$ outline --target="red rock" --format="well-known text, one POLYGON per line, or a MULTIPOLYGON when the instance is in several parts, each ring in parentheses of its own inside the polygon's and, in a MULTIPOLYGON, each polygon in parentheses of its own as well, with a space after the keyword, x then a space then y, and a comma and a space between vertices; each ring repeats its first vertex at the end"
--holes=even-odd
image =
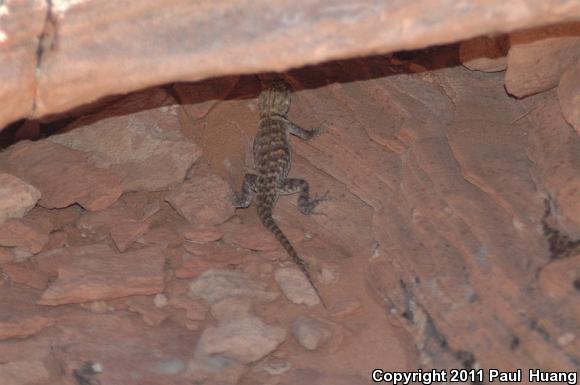
POLYGON ((46 328, 54 323, 54 317, 48 315, 40 310, 38 306, 33 303, 38 294, 36 290, 13 287, 3 287, 0 291, 0 306, 3 310, 0 314, 0 340, 15 338, 24 338, 35 334, 46 328))
POLYGON ((190 179, 186 180, 182 185, 170 192, 166 199, 188 222, 194 225, 208 226, 223 223, 233 215, 234 209, 231 202, 232 194, 230 186, 223 180, 209 170, 207 166, 197 165, 192 171, 190 179))
POLYGON ((486 36, 482 36, 469 40, 465 41, 460 44, 459 56, 462 63, 465 67, 471 70, 476 70, 486 72, 493 72, 504 71, 507 67, 507 54, 509 46, 506 36, 491 38, 486 36))
POLYGON ((184 255, 182 264, 175 271, 175 277, 182 279, 188 279, 197 277, 204 272, 215 266, 215 264, 207 261, 199 257, 186 254, 184 255))
POLYGON ((567 122, 574 127, 577 133, 580 134, 580 108, 577 106, 580 106, 580 59, 576 63, 571 65, 562 75, 558 88, 558 96, 563 115, 567 122))
POLYGON ((506 89, 510 94, 520 98, 557 87, 564 71, 573 65, 577 65, 580 54, 580 25, 576 23, 569 23, 519 32, 515 32, 510 35, 510 47, 507 59, 507 69, 505 81, 506 89))
POLYGON ((2 225, 0 225, 0 246, 21 247, 34 254, 39 253, 48 241, 48 230, 40 224, 24 219, 9 219, 2 225))
POLYGON ((36 203, 42 194, 34 187, 20 179, 10 174, 0 173, 0 225, 8 218, 22 218, 36 203))
POLYGON ((165 247, 177 247, 183 243, 183 239, 177 231, 173 228, 159 226, 151 229, 139 239, 139 243, 142 243, 146 245, 159 245, 165 247))
POLYGON ((43 140, 35 142, 20 142, 1 154, 0 159, 0 167, 30 183, 40 191, 42 196, 38 204, 47 208, 63 208, 78 203, 88 210, 101 210, 111 205, 118 199, 122 192, 121 186, 117 177, 109 171, 91 166, 83 153, 43 140))
POLYGON ((239 298, 230 298, 215 304, 212 308, 212 313, 219 321, 217 328, 212 326, 205 329, 196 347, 196 356, 200 357, 207 356, 221 356, 231 358, 246 364, 257 361, 273 351, 286 339, 286 332, 283 328, 266 324, 252 313, 248 307, 237 305, 241 302, 250 303, 239 298))
MULTIPOLYGON (((163 323, 155 327, 151 327, 129 312, 121 311, 102 314, 96 314, 85 311, 68 312, 60 318, 58 326, 60 331, 58 342, 52 344, 54 355, 58 354, 59 371, 66 373, 67 381, 72 381, 71 371, 80 367, 85 361, 90 360, 101 364, 103 370, 98 378, 101 384, 143 385, 186 385, 191 384, 184 380, 182 373, 192 354, 192 344, 197 340, 199 332, 191 332, 172 323, 163 323)), ((62 380, 51 384, 66 383, 62 380)))
POLYGON ((62 209, 48 209, 38 206, 35 207, 27 214, 26 219, 36 222, 44 223, 42 224, 47 227, 48 231, 52 232, 62 230, 65 226, 74 224, 79 218, 84 210, 76 204, 62 209))
POLYGON ((8 248, 0 247, 0 265, 1 265, 5 263, 11 262, 13 258, 13 254, 10 248, 8 248))
POLYGON ((243 263, 245 259, 245 255, 232 247, 218 243, 197 244, 185 242, 184 247, 189 253, 183 254, 181 263, 175 271, 176 278, 184 279, 195 278, 210 268, 228 268, 232 266, 239 265, 243 263))
POLYGON ((223 231, 215 226, 198 227, 196 226, 188 226, 182 230, 183 237, 188 241, 198 243, 203 243, 215 241, 220 240, 223 236, 223 231))
MULTIPOLYGON (((542 292, 551 299, 555 301, 561 301, 577 295, 578 290, 575 286, 576 282, 580 276, 580 253, 564 259, 553 261, 542 269, 539 276, 539 284, 542 292)), ((580 309, 577 314, 580 318, 580 309)))
POLYGON ((119 223, 111 229, 111 236, 120 252, 123 252, 128 249, 131 245, 145 233, 148 231, 149 227, 147 223, 140 222, 134 221, 126 220, 119 223))
POLYGON ((140 314, 146 323, 151 326, 155 326, 159 325, 170 316, 170 313, 160 308, 156 307, 153 301, 153 297, 149 296, 132 296, 126 300, 127 305, 129 310, 140 314))
POLYGON ((50 383, 52 375, 42 360, 24 360, 23 361, 11 362, 0 364, 0 380, 3 385, 43 384, 47 384, 50 383))
POLYGON ((2 266, 1 270, 8 275, 12 282, 23 284, 32 288, 43 290, 45 289, 48 283, 48 276, 47 274, 36 269, 32 266, 26 264, 10 263, 2 266))
POLYGON ((147 295, 159 293, 163 290, 165 258, 163 254, 163 249, 158 247, 152 247, 122 254, 112 253, 94 253, 92 248, 83 255, 71 260, 68 264, 58 267, 58 279, 50 285, 37 303, 44 305, 56 305, 70 303, 79 303, 98 300, 117 298, 133 295, 147 295))
MULTIPOLYGON (((228 242, 249 250, 266 251, 273 251, 282 248, 279 242, 270 231, 265 228, 261 223, 243 223, 223 226, 225 231, 224 240, 228 242)), ((304 239, 304 235, 302 231, 297 228, 289 226, 283 226, 284 233, 295 246, 304 239)))
POLYGON ((97 113, 80 119, 67 128, 70 132, 51 136, 50 141, 87 153, 90 162, 98 167, 112 170, 121 180, 124 191, 157 191, 175 186, 183 180, 188 169, 201 156, 201 148, 181 134, 177 113, 180 107, 163 88, 152 88, 144 91, 135 93, 107 106, 97 113))
POLYGON ((335 59, 414 49, 447 43, 491 33, 498 33, 574 19, 580 10, 578 4, 572 0, 557 3, 549 7, 531 0, 515 4, 494 0, 472 2, 468 8, 457 2, 441 4, 429 2, 399 4, 387 2, 374 5, 371 12, 364 2, 360 7, 349 8, 323 3, 302 4, 279 0, 272 6, 280 12, 273 14, 264 10, 261 3, 243 4, 232 2, 217 5, 209 0, 195 4, 182 0, 167 7, 154 2, 129 4, 114 17, 102 12, 102 3, 86 0, 51 9, 55 20, 59 20, 58 28, 46 27, 45 18, 48 6, 29 2, 9 2, 3 20, 2 71, 2 78, 10 80, 0 95, 3 108, 0 126, 24 116, 36 117, 71 109, 108 95, 119 94, 177 81, 192 81, 231 74, 277 71, 335 59), (216 12, 229 17, 226 29, 212 17, 216 12), (186 43, 178 39, 185 34, 199 39, 186 43), (163 69, 153 60, 154 56, 166 58, 163 69), (100 34, 98 41, 86 42, 83 37, 100 34), (103 24, 109 25, 110 34, 103 33, 99 28, 103 24), (38 50, 38 36, 44 36, 40 44, 44 49, 38 50), (59 43, 59 50, 52 49, 56 37, 59 43), (288 22, 287 15, 296 15, 295 21, 288 22), (150 41, 156 44, 143 46, 142 41, 150 41), (252 52, 251 58, 243 53, 248 51, 252 52), (492 12, 494 17, 481 17, 492 12), (306 41, 311 35, 320 37, 306 41), (38 64, 37 51, 42 59, 38 64), (81 62, 73 58, 87 58, 81 62), (201 44, 212 40, 212 45, 201 44), (384 25, 393 26, 385 31, 384 25))

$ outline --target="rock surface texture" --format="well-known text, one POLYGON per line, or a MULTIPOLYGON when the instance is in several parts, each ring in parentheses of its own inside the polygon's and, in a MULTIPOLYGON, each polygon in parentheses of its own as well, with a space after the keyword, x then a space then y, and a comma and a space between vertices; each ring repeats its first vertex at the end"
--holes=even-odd
MULTIPOLYGON (((309 217, 298 212, 295 195, 281 196, 273 215, 309 266, 326 308, 274 238, 260 225, 255 209, 232 210, 232 189, 237 190, 245 173, 251 169, 251 139, 257 129, 259 81, 255 75, 216 78, 193 84, 172 84, 102 101, 48 123, 37 122, 39 138, 26 126, 7 129, 32 135, 0 152, 0 180, 6 180, 0 200, 0 318, 0 384, 29 385, 76 384, 72 373, 92 362, 102 367, 93 383, 130 385, 369 384, 372 369, 409 371, 450 368, 577 370, 580 359, 580 141, 578 121, 578 61, 570 60, 577 26, 569 24, 525 32, 525 39, 508 36, 467 40, 463 43, 379 56, 329 62, 283 73, 294 90, 289 118, 306 129, 326 125, 325 133, 307 142, 291 137, 294 163, 289 176, 308 179, 312 194, 330 194, 309 217)), ((199 76, 210 61, 216 71, 284 68, 343 53, 356 39, 325 45, 337 18, 357 29, 357 15, 365 21, 383 16, 383 5, 320 8, 320 2, 286 14, 283 28, 270 19, 270 41, 252 32, 255 25, 238 25, 215 36, 212 58, 201 60, 209 40, 193 34, 190 73, 177 73, 178 46, 169 44, 166 62, 152 56, 148 66, 164 66, 163 79, 145 78, 141 71, 157 72, 135 58, 119 69, 104 59, 99 70, 110 71, 106 83, 78 82, 88 100, 98 95, 140 87, 155 82, 199 76), (276 55, 277 28, 304 33, 284 39, 305 39, 293 54, 319 49, 297 61, 266 61, 276 55), (226 35, 234 46, 247 35, 256 38, 243 49, 259 46, 253 67, 233 50, 237 63, 218 60, 226 35), (327 34, 301 28, 308 7, 319 10, 314 28, 327 28, 327 34), (135 71, 125 78, 118 71, 135 71)), ((53 2, 52 24, 60 38, 51 43, 49 30, 45 31, 37 89, 35 112, 61 109, 79 92, 66 79, 83 79, 60 60, 76 60, 80 72, 92 69, 70 49, 71 39, 90 33, 79 25, 96 2, 53 2)), ((131 47, 150 45, 121 38, 115 24, 159 10, 146 2, 132 2, 124 9, 102 0, 94 22, 102 27, 102 41, 92 42, 93 54, 101 54, 98 44, 135 54, 131 47), (110 24, 106 18, 118 11, 118 22, 110 24)), ((224 2, 195 2, 198 27, 210 15, 217 20, 238 7, 224 2)), ((547 10, 538 2, 517 2, 544 10, 547 18, 575 11, 577 2, 563 1, 547 10)), ((41 2, 7 0, 0 9, 31 7, 30 22, 46 11, 41 2)), ((488 21, 480 10, 476 23, 469 15, 480 8, 476 1, 463 17, 476 29, 488 21)), ((194 9, 177 1, 173 28, 194 9)), ((355 52, 379 49, 395 27, 355 52)), ((170 7, 135 28, 136 32, 171 15, 170 7)), ((407 33, 408 48, 425 43, 414 33, 407 33)), ((42 33, 23 23, 21 39, 42 33)), ((497 5, 494 22, 508 16, 500 11, 513 1, 497 5)), ((423 23, 435 24, 443 10, 437 10, 423 23)), ((407 5, 390 17, 404 19, 407 5)), ((16 24, 0 24, 9 33, 16 24)), ((418 9, 428 2, 408 2, 418 9)), ((278 15, 284 8, 263 11, 278 15)))
POLYGON ((422 0, 411 2, 398 2, 363 0, 353 4, 342 1, 313 1, 304 3, 286 0, 261 0, 248 3, 206 0, 199 1, 177 0, 162 3, 149 0, 124 3, 120 8, 117 0, 79 0, 75 1, 7 0, 0 5, 0 78, 4 80, 0 93, 0 127, 23 117, 39 117, 68 110, 111 94, 120 94, 168 82, 200 80, 207 77, 287 69, 334 59, 420 48, 457 41, 490 33, 506 32, 558 22, 580 20, 580 4, 577 0, 549 1, 524 0, 513 3, 500 0, 477 0, 468 3, 422 0))

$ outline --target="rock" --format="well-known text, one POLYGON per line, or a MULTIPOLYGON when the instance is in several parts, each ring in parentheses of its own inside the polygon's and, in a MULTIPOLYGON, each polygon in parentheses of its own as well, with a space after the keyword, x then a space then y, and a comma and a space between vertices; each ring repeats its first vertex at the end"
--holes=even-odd
POLYGON ((125 311, 118 311, 102 314, 96 314, 85 311, 74 311, 77 306, 67 306, 68 311, 59 318, 59 340, 43 341, 45 346, 52 347, 51 355, 58 357, 58 373, 65 373, 66 377, 59 381, 49 382, 45 384, 73 384, 74 380, 70 374, 73 369, 78 369, 86 361, 90 360, 102 365, 103 370, 98 379, 103 385, 107 382, 124 385, 159 384, 185 385, 192 383, 186 381, 182 373, 174 374, 175 366, 183 368, 191 358, 194 343, 199 338, 199 333, 189 331, 174 324, 170 325, 164 323, 155 327, 148 326, 132 313, 125 311))
POLYGON ((162 88, 154 88, 130 95, 121 100, 106 107, 99 113, 82 118, 75 122, 67 133, 50 136, 50 141, 87 153, 89 162, 97 167, 109 169, 120 178, 124 191, 154 191, 170 188, 182 182, 188 169, 201 155, 201 148, 180 133, 177 115, 178 105, 166 105, 175 102, 162 88), (156 100, 164 105, 152 105, 156 100))
MULTIPOLYGON (((279 242, 270 231, 269 231, 260 223, 253 223, 231 224, 224 225, 225 232, 224 241, 234 244, 246 249, 261 251, 271 251, 281 249, 282 247, 279 242)), ((284 226, 284 232, 294 246, 304 239, 304 233, 297 228, 284 226)))
POLYGON ((343 374, 339 375, 332 373, 326 373, 320 370, 313 369, 307 368, 309 369, 304 369, 292 371, 280 385, 302 384, 317 385, 367 385, 371 383, 369 379, 360 375, 343 374))
POLYGON ((234 208, 231 202, 232 197, 232 193, 231 189, 227 183, 209 170, 207 166, 199 165, 192 169, 191 178, 185 181, 182 185, 170 192, 166 199, 188 222, 194 225, 201 225, 206 226, 220 224, 224 222, 232 216, 234 212, 234 208))
POLYGON ((122 202, 118 202, 113 206, 107 209, 96 212, 85 212, 77 222, 77 227, 82 230, 85 234, 89 234, 98 240, 104 240, 109 233, 119 251, 123 252, 142 236, 149 230, 149 224, 140 219, 140 215, 139 210, 129 207, 122 202))
POLYGON ((111 230, 111 236, 116 245, 120 252, 124 252, 126 250, 138 239, 149 230, 149 224, 132 220, 125 220, 120 222, 115 226, 111 230))
POLYGON ((198 355, 190 361, 186 373, 187 378, 196 384, 221 385, 237 385, 240 378, 245 370, 245 366, 236 360, 219 355, 207 356, 198 355))
POLYGON ((210 304, 214 304, 229 297, 246 297, 259 302, 269 302, 273 300, 277 297, 277 293, 268 291, 265 284, 254 280, 242 273, 234 271, 212 269, 205 272, 190 284, 189 293, 189 297, 202 299, 210 304))
POLYGON ((300 345, 309 350, 315 350, 328 341, 332 336, 332 332, 325 323, 315 318, 304 316, 300 316, 293 322, 292 329, 292 334, 300 344, 300 345))
POLYGON ((41 196, 40 192, 36 188, 16 177, 12 175, 4 173, 0 173, 0 225, 8 218, 21 218, 34 206, 41 196))
MULTIPOLYGON (((567 258, 553 261, 543 268, 540 273, 538 281, 541 291, 548 297, 555 302, 564 301, 568 298, 576 295, 580 289, 575 286, 579 284, 580 270, 580 253, 567 258)), ((577 312, 577 313, 580 318, 580 312, 577 312)))
POLYGON ((360 310, 361 306, 360 301, 356 300, 341 300, 334 304, 331 310, 331 315, 338 318, 347 317, 355 313, 360 310))
POLYGON ((577 133, 580 134, 580 108, 577 106, 580 106, 580 58, 576 63, 571 65, 562 75, 558 88, 558 97, 563 115, 567 122, 574 127, 577 133))
MULTIPOLYGON (((34 301, 38 294, 36 290, 19 287, 3 287, 0 291, 0 306, 3 310, 0 314, 0 340, 29 337, 38 333, 53 324, 55 320, 53 316, 40 311, 34 301)), ((5 361, 0 358, 0 362, 5 361)), ((2 377, 0 375, 0 382, 2 377)))
POLYGON ((295 268, 280 268, 275 271, 275 279, 285 296, 292 302, 296 304, 304 304, 308 306, 315 306, 321 302, 314 289, 301 271, 295 268))
POLYGON ((515 32, 510 35, 510 48, 507 58, 507 70, 505 80, 506 89, 510 94, 520 98, 548 90, 557 86, 563 74, 569 67, 577 64, 580 59, 580 25, 576 23, 565 24, 539 28, 526 31, 515 32))
POLYGON ((187 254, 182 255, 182 262, 180 266, 175 270, 175 276, 180 279, 188 279, 195 278, 211 268, 216 268, 215 264, 213 264, 199 257, 186 253, 187 254))
POLYGON ((156 85, 182 81, 193 81, 232 74, 281 71, 336 59, 407 50, 442 44, 485 34, 505 32, 574 19, 580 8, 574 0, 567 0, 547 8, 544 4, 529 0, 514 5, 497 0, 472 2, 468 8, 459 3, 438 4, 427 2, 418 5, 407 3, 401 5, 388 2, 377 4, 371 11, 365 6, 350 8, 320 3, 302 4, 280 1, 272 4, 278 13, 272 14, 257 4, 239 4, 234 2, 219 6, 212 2, 197 4, 182 0, 167 8, 155 2, 128 5, 114 18, 102 14, 101 3, 84 0, 51 9, 54 19, 60 21, 58 31, 44 26, 48 5, 18 2, 7 4, 7 12, 2 21, 4 26, 2 39, 6 41, 0 52, 2 77, 9 80, 0 95, 1 114, 0 126, 26 116, 37 117, 68 110, 109 95, 122 94, 156 85), (214 18, 215 13, 228 15, 226 28, 214 18), (42 35, 44 48, 39 51, 43 62, 37 63, 38 37, 42 35), (100 33, 100 40, 87 42, 83 37, 100 33), (102 34, 100 19, 109 26, 110 34, 102 34), (163 68, 151 58, 165 57, 163 68), (59 51, 50 49, 57 36, 59 44, 59 51), (197 36, 189 41, 178 40, 182 35, 197 36), (320 36, 303 45, 305 36, 320 36), (243 56, 247 49, 254 54, 250 57, 243 56), (156 43, 144 47, 143 40, 156 43), (295 15, 295 19, 288 21, 288 15, 295 15), (387 30, 383 29, 384 25, 392 26, 387 30), (494 17, 482 17, 491 13, 494 17), (84 58, 81 62, 73 58, 84 58))
POLYGON ((143 318, 144 322, 151 326, 157 326, 159 325, 170 316, 170 314, 156 306, 154 302, 152 297, 148 296, 132 296, 126 300, 127 305, 129 310, 140 314, 143 318))
POLYGON ((7 274, 11 281, 28 286, 35 289, 44 290, 48 283, 49 277, 47 274, 36 269, 32 266, 26 264, 14 263, 9 263, 1 266, 1 271, 7 274))
POLYGON ((273 351, 285 340, 286 334, 285 330, 280 327, 268 325, 251 313, 249 302, 240 304, 240 299, 227 299, 212 306, 212 314, 218 318, 218 326, 205 329, 196 348, 196 355, 207 356, 219 355, 246 364, 258 361, 273 351))
POLYGON ((223 237, 223 231, 215 226, 207 226, 203 227, 193 226, 188 226, 182 230, 183 237, 187 240, 186 241, 197 243, 202 243, 211 242, 219 240, 223 237))
POLYGON ((269 374, 274 376, 283 374, 292 368, 292 366, 290 362, 282 360, 271 359, 267 359, 261 362, 258 366, 259 369, 264 371, 269 374))
POLYGON ((16 3, 4 4, 5 5, 1 23, 2 27, 0 54, 2 64, 0 66, 0 75, 4 80, 2 90, 0 90, 0 127, 4 127, 8 123, 29 115, 34 108, 35 89, 36 77, 35 72, 37 68, 37 50, 39 46, 38 38, 42 33, 45 26, 46 14, 49 8, 49 4, 16 3), (25 23, 20 22, 22 18, 27 19, 25 23), (20 89, 20 92, 12 92, 16 89, 20 89))
POLYGON ((509 44, 505 36, 492 38, 486 36, 482 36, 469 40, 460 43, 459 56, 462 64, 468 69, 486 72, 493 72, 504 71, 507 67, 507 53, 509 48, 509 44))
POLYGON ((82 256, 69 261, 69 263, 58 268, 58 279, 52 283, 37 302, 43 305, 57 305, 71 303, 76 303, 117 298, 133 295, 150 295, 159 293, 163 290, 164 280, 164 265, 165 259, 162 248, 152 247, 122 254, 112 253, 97 253, 89 246, 82 256))
POLYGON ((166 306, 168 302, 168 300, 166 296, 164 294, 160 293, 161 294, 156 294, 153 299, 153 302, 156 308, 162 308, 166 306))
POLYGON ((7 263, 12 261, 13 257, 13 252, 12 254, 11 248, 0 247, 0 265, 7 263))
POLYGON ((63 208, 77 203, 86 209, 92 211, 105 209, 111 205, 120 197, 122 190, 119 179, 109 171, 91 166, 83 153, 68 148, 45 140, 34 142, 24 141, 12 146, 0 155, 0 167, 31 184, 41 192, 41 197, 37 204, 47 208, 63 208))
POLYGON ((0 382, 4 385, 29 385, 45 383, 51 383, 51 375, 49 371, 42 361, 36 360, 22 360, 24 361, 10 362, 0 364, 0 382))
POLYGON ((17 247, 22 248, 30 253, 35 254, 40 252, 48 241, 48 229, 39 224, 25 218, 23 219, 10 219, 4 222, 4 224, 0 225, 0 246, 17 247))

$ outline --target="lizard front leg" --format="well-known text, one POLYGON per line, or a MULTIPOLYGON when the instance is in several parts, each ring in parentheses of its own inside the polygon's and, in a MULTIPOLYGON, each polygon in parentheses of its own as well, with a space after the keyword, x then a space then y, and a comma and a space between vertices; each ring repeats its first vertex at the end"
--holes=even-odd
POLYGON ((257 179, 257 175, 253 174, 246 174, 244 180, 242 184, 241 191, 240 193, 233 193, 235 194, 233 202, 234 207, 239 208, 248 208, 252 200, 252 194, 255 190, 256 183, 257 179))
POLYGON ((317 128, 312 130, 308 130, 301 127, 295 124, 286 118, 284 118, 284 122, 290 134, 297 136, 304 140, 309 140, 323 133, 324 129, 323 123, 317 128))
POLYGON ((327 191, 322 197, 311 198, 309 194, 309 183, 303 179, 295 178, 288 178, 279 185, 279 193, 286 195, 295 193, 299 193, 297 202, 298 208, 302 213, 307 215, 312 213, 314 209, 321 201, 325 200, 328 193, 327 191))

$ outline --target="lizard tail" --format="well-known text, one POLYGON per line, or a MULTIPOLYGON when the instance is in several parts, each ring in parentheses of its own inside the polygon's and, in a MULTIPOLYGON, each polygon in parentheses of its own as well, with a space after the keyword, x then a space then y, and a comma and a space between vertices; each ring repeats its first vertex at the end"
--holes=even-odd
POLYGON ((274 220, 272 216, 267 214, 264 210, 258 210, 259 216, 264 226, 271 231, 290 256, 293 261, 300 269, 306 277, 315 291, 325 309, 327 308, 326 304, 314 282, 308 270, 307 264, 298 254, 288 239, 274 220))

